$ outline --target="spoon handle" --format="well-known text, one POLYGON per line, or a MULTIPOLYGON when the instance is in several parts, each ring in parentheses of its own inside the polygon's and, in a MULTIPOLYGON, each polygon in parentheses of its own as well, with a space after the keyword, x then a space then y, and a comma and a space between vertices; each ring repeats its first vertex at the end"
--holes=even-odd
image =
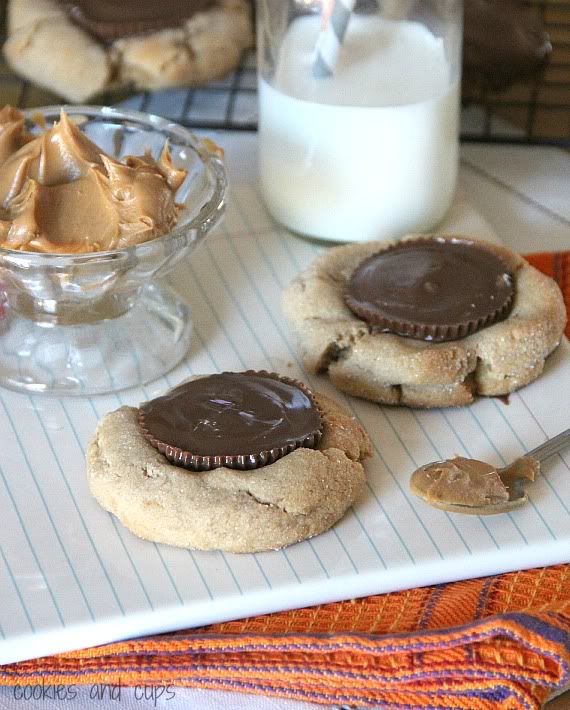
POLYGON ((570 429, 567 429, 537 447, 525 455, 536 459, 540 461, 544 461, 552 455, 560 451, 570 444, 570 429))

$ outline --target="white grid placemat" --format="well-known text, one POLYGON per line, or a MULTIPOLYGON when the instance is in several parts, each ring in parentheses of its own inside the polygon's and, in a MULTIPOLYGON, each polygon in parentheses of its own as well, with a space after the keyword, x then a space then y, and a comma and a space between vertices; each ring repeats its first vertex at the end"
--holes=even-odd
POLYGON ((0 496, 3 522, 0 539, 0 663, 127 637, 326 601, 565 561, 570 557, 570 456, 554 457, 530 492, 531 504, 513 514, 484 518, 454 515, 432 509, 408 494, 408 474, 421 463, 459 453, 502 464, 568 426, 567 394, 570 383, 570 361, 567 341, 549 360, 544 377, 510 398, 510 406, 494 399, 481 399, 472 407, 455 410, 423 411, 383 407, 337 394, 326 378, 307 377, 300 367, 297 351, 279 308, 282 287, 322 249, 275 226, 265 213, 254 184, 233 185, 226 221, 189 260, 178 267, 171 282, 193 307, 194 337, 188 359, 173 372, 143 388, 101 397, 57 399, 0 391, 0 496), (90 498, 85 480, 84 451, 99 418, 109 410, 156 396, 190 374, 263 367, 300 377, 343 402, 367 429, 374 443, 374 457, 368 466, 369 484, 364 498, 332 531, 281 551, 250 555, 194 552, 157 545, 135 538, 90 498))

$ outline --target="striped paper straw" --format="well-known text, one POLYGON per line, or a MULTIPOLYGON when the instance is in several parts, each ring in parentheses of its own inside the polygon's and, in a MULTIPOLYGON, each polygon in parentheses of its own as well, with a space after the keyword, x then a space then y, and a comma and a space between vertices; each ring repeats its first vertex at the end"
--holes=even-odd
POLYGON ((316 45, 316 53, 315 60, 313 64, 313 75, 320 78, 332 76, 338 59, 340 47, 343 41, 352 12, 355 4, 355 0, 333 0, 334 3, 330 17, 326 25, 320 33, 316 45))

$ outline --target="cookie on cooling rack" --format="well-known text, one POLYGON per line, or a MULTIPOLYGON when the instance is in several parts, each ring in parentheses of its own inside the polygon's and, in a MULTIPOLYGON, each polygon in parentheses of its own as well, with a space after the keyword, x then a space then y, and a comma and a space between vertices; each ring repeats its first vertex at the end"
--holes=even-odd
POLYGON ((137 408, 123 407, 103 417, 86 455, 89 488, 100 504, 140 538, 193 549, 253 552, 280 548, 324 532, 339 520, 363 491, 366 478, 362 461, 371 454, 371 443, 361 426, 331 399, 311 391, 300 382, 271 373, 250 371, 243 373, 227 373, 193 378, 170 392, 137 408))
POLYGON ((105 90, 130 85, 149 90, 178 85, 197 85, 221 77, 237 65, 243 50, 253 43, 249 1, 245 0, 162 0, 158 2, 149 0, 9 0, 7 15, 8 36, 3 49, 6 59, 16 72, 72 102, 81 103, 105 90))
POLYGON ((567 317, 559 286, 509 249, 464 236, 411 235, 395 243, 371 242, 338 247, 326 252, 292 282, 284 292, 283 307, 288 320, 297 337, 306 369, 316 373, 327 372, 335 386, 347 393, 381 403, 419 407, 440 407, 470 404, 476 395, 504 395, 533 381, 542 373, 546 356, 560 343, 567 317))

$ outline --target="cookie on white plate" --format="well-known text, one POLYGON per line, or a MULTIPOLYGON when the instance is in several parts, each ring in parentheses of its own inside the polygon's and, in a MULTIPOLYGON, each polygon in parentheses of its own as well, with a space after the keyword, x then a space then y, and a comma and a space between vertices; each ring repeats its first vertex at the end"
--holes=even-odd
POLYGON ((380 403, 428 408, 471 404, 476 395, 505 395, 533 381, 542 373, 545 359, 559 344, 567 318, 559 286, 510 249, 464 236, 411 235, 398 242, 367 242, 332 248, 290 283, 283 295, 283 310, 298 340, 304 365, 310 372, 327 374, 339 390, 380 403))
POLYGON ((88 484, 95 499, 137 536, 160 543, 202 550, 218 549, 231 552, 254 552, 280 548, 324 532, 338 521, 363 492, 366 478, 362 461, 371 454, 370 440, 360 425, 331 399, 311 391, 297 382, 268 372, 246 372, 197 377, 138 408, 123 407, 104 416, 87 451, 88 484))

